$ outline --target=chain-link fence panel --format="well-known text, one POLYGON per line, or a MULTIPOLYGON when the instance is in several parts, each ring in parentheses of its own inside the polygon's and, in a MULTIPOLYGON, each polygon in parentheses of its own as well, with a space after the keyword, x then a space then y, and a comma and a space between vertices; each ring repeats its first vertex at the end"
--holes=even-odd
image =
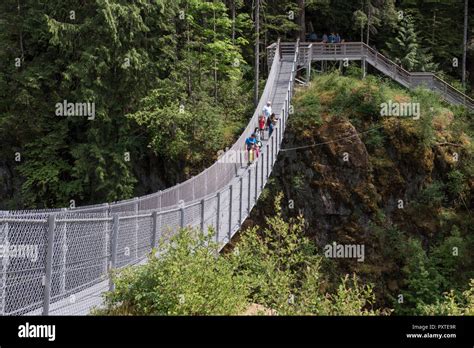
POLYGON ((197 202, 199 203, 195 203, 190 206, 186 207, 184 211, 184 227, 188 226, 194 228, 199 228, 199 230, 201 226, 202 214, 202 206, 201 202, 197 202))
POLYGON ((160 213, 161 218, 160 233, 160 237, 166 241, 177 232, 180 227, 181 215, 181 211, 178 209, 160 213))
POLYGON ((139 206, 138 210, 140 211, 144 211, 159 210, 161 207, 161 193, 159 192, 160 193, 156 193, 142 197, 139 200, 139 206))
POLYGON ((21 315, 42 306, 44 290, 43 286, 45 271, 45 266, 47 242, 47 231, 45 215, 40 215, 35 219, 29 214, 23 217, 19 214, 12 214, 11 219, 2 224, 3 236, 4 236, 2 244, 4 253, 2 260, 3 268, 2 280, 4 285, 2 291, 4 300, 3 305, 4 314, 13 315, 21 315))
POLYGON ((153 237, 153 222, 151 214, 147 214, 142 216, 138 218, 137 223, 138 227, 137 236, 137 254, 138 260, 144 259, 149 253, 151 249, 151 245, 153 237))

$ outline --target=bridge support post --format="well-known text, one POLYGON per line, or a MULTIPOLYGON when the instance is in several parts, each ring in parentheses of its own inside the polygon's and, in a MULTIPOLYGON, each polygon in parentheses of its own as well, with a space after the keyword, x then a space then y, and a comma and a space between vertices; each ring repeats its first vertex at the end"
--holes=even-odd
POLYGON ((247 209, 248 215, 250 215, 251 207, 251 169, 250 167, 248 174, 248 205, 247 209))
POLYGON ((261 162, 261 181, 260 186, 261 184, 261 190, 263 190, 264 184, 264 156, 262 153, 261 162))
MULTIPOLYGON (((9 258, 3 257, 0 263, 1 268, 2 272, 2 276, 0 286, 0 316, 5 315, 6 306, 7 286, 7 274, 8 268, 9 258)), ((3 228, 0 228, 0 238, 2 237, 1 232, 3 229, 4 234, 2 239, 0 241, 3 245, 8 245, 9 229, 9 224, 10 223, 6 222, 2 225, 0 225, 3 228)), ((6 217, 9 217, 9 212, 6 212, 6 217)))
POLYGON ((267 167, 266 178, 268 181, 270 170, 270 155, 269 150, 270 152, 270 147, 268 143, 266 146, 266 161, 267 167))
POLYGON ((138 239, 139 221, 138 215, 139 213, 139 198, 137 197, 135 197, 135 215, 137 216, 135 219, 135 260, 138 260, 138 239))
POLYGON ((233 203, 232 205, 233 197, 233 186, 232 183, 229 187, 229 220, 228 235, 228 239, 230 243, 232 232, 232 215, 233 203))
POLYGON ((367 58, 363 57, 361 62, 363 63, 361 63, 362 69, 362 78, 364 79, 366 77, 366 73, 367 65, 366 59, 367 58))
POLYGON ((283 109, 280 117, 278 121, 279 123, 279 128, 278 132, 279 136, 278 139, 278 150, 282 149, 281 148, 282 138, 282 118, 284 114, 284 110, 283 109))
MULTIPOLYGON (((113 215, 113 223, 112 234, 111 247, 110 264, 110 268, 108 269, 112 270, 116 268, 117 254, 118 235, 119 229, 119 213, 118 215, 117 213, 113 215)), ((109 291, 113 291, 114 289, 114 285, 112 277, 110 277, 109 280, 109 291)))
POLYGON ((45 316, 49 315, 50 300, 51 296, 52 274, 53 253, 54 249, 54 241, 56 222, 56 214, 49 214, 47 222, 48 226, 47 233, 47 246, 45 264, 44 292, 43 301, 43 310, 42 315, 45 316))
MULTIPOLYGON (((61 258, 60 275, 59 286, 60 290, 59 290, 61 294, 64 294, 66 290, 66 273, 67 251, 67 223, 63 220, 61 231, 61 258)), ((62 211, 64 214, 64 219, 67 218, 65 214, 68 208, 63 208, 62 211)), ((107 234, 105 234, 105 254, 106 256, 107 239, 106 241, 107 234)))
POLYGON ((258 199, 258 162, 256 162, 255 165, 255 204, 257 203, 258 199))
POLYGON ((219 240, 220 220, 220 211, 221 195, 219 191, 217 194, 217 205, 216 227, 216 241, 218 244, 219 240))
MULTIPOLYGON (((105 218, 107 219, 105 222, 104 250, 103 252, 105 262, 104 267, 104 274, 107 275, 108 271, 109 262, 108 257, 108 252, 111 239, 110 224, 109 219, 108 221, 109 215, 109 204, 105 202, 104 206, 105 212, 105 218)), ((67 234, 67 230, 66 228, 66 232, 67 234)), ((66 239, 66 243, 67 245, 67 241, 66 239)))
POLYGON ((185 209, 186 208, 182 207, 180 209, 180 228, 183 229, 185 224, 185 209))
POLYGON ((308 64, 307 71, 307 79, 308 85, 311 80, 311 59, 308 64))
POLYGON ((308 57, 307 74, 307 80, 308 84, 311 82, 311 78, 312 58, 313 44, 310 44, 308 48, 308 57))
POLYGON ((204 232, 205 214, 205 199, 202 199, 201 202, 201 217, 200 228, 202 232, 204 232))
MULTIPOLYGON (((66 292, 66 275, 67 249, 67 222, 63 222, 63 227, 61 233, 61 277, 59 281, 60 293, 63 294, 66 292)), ((107 220, 105 223, 106 225, 104 246, 105 246, 104 254, 107 255, 107 220)), ((64 208, 61 210, 65 213, 68 209, 64 208)), ((107 268, 104 269, 107 270, 107 268)))
POLYGON ((271 163, 272 167, 274 163, 274 159, 275 153, 274 155, 275 149, 275 144, 276 134, 272 137, 271 144, 271 163))
POLYGON ((241 225, 242 221, 243 202, 243 179, 244 178, 240 177, 240 184, 239 207, 239 226, 241 225))
POLYGON ((157 211, 153 211, 152 216, 152 232, 151 247, 152 249, 156 247, 157 231, 158 229, 157 224, 158 216, 157 211))

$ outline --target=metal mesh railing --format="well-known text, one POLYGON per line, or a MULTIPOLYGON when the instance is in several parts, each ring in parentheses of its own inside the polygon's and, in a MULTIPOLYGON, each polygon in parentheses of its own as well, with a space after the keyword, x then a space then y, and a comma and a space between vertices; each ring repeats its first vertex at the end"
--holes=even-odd
POLYGON ((294 61, 281 61, 278 43, 273 45, 272 64, 268 79, 257 109, 245 130, 229 151, 237 153, 233 161, 219 161, 199 175, 172 188, 139 198, 118 202, 68 209, 58 209, 30 211, 0 211, 0 241, 4 254, 0 261, 0 315, 85 315, 94 307, 102 305, 102 293, 113 288, 109 275, 111 270, 145 262, 146 256, 160 240, 168 238, 181 227, 189 226, 206 230, 213 228, 216 232, 216 239, 222 247, 232 238, 250 212, 269 177, 278 153, 287 122, 300 45, 294 45, 294 61), (264 141, 261 154, 252 164, 248 165, 248 156, 241 151, 245 148, 245 140, 257 124, 258 116, 267 100, 273 99, 279 110, 274 110, 280 119, 271 137, 264 141))

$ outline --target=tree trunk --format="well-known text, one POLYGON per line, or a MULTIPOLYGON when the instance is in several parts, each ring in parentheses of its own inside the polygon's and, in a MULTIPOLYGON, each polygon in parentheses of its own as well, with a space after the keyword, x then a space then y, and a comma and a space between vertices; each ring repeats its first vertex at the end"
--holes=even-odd
MULTIPOLYGON (((20 59, 22 64, 23 64, 24 60, 24 52, 23 37, 22 30, 22 26, 20 23, 19 36, 19 40, 21 55, 20 59)), ((21 8, 20 1, 18 0, 17 3, 17 7, 18 15, 20 18, 21 14, 21 8)))
MULTIPOLYGON (((192 78, 191 73, 192 75, 191 66, 190 64, 187 70, 188 71, 187 78, 187 87, 188 97, 190 97, 192 93, 192 78)), ((187 59, 189 60, 191 55, 190 50, 190 32, 189 23, 187 20, 186 29, 187 51, 187 59)), ((187 6, 186 8, 186 12, 188 10, 187 6)))
POLYGON ((369 47, 370 34, 371 16, 372 16, 371 5, 370 0, 368 0, 367 5, 368 3, 368 7, 367 24, 367 30, 366 43, 369 47))
POLYGON ((232 34, 232 42, 234 46, 235 44, 235 29, 236 11, 235 0, 232 0, 232 34))
POLYGON ((298 22, 300 29, 300 33, 299 38, 300 36, 300 41, 304 42, 306 39, 306 32, 305 13, 305 0, 298 0, 299 12, 299 18, 298 22))
MULTIPOLYGON (((215 55, 214 60, 214 96, 215 102, 217 105, 218 99, 218 79, 217 62, 217 58, 215 55)), ((214 20, 213 25, 214 37, 214 41, 215 43, 216 33, 216 17, 215 8, 213 11, 213 18, 214 20)))
POLYGON ((259 45, 260 33, 260 0, 256 0, 255 24, 256 39, 255 40, 255 71, 254 98, 254 103, 256 107, 258 105, 259 97, 259 61, 260 49, 259 45))
POLYGON ((465 0, 464 5, 464 27, 463 44, 463 48, 462 69, 462 83, 463 87, 466 87, 466 66, 467 48, 468 36, 467 38, 468 32, 468 0, 465 0))

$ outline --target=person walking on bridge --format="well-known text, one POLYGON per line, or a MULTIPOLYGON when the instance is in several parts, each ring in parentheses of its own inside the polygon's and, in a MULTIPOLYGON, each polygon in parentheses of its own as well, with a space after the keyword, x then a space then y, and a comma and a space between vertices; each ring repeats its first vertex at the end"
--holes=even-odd
POLYGON ((260 115, 259 120, 259 124, 258 128, 259 136, 260 139, 259 140, 263 139, 264 135, 265 126, 267 118, 263 115, 260 115))
POLYGON ((272 105, 271 101, 268 101, 266 105, 264 106, 263 110, 263 114, 265 117, 265 121, 271 116, 272 112, 272 105))
POLYGON ((254 131, 254 133, 256 136, 256 141, 258 142, 262 141, 261 140, 260 128, 258 127, 256 127, 254 131))
MULTIPOLYGON (((271 101, 268 101, 266 105, 264 106, 263 110, 263 114, 265 118, 264 119, 264 126, 266 125, 268 120, 270 117, 272 113, 272 105, 271 101)), ((262 140, 263 138, 263 134, 262 135, 262 140)), ((263 133, 263 131, 261 132, 263 133)))
POLYGON ((246 144, 248 161, 248 165, 250 165, 253 160, 254 160, 253 155, 256 149, 257 145, 256 135, 254 132, 250 137, 246 139, 246 144))
POLYGON ((273 132, 273 131, 278 119, 277 118, 275 114, 276 113, 272 113, 271 117, 269 118, 267 123, 269 130, 269 138, 270 138, 273 132))

